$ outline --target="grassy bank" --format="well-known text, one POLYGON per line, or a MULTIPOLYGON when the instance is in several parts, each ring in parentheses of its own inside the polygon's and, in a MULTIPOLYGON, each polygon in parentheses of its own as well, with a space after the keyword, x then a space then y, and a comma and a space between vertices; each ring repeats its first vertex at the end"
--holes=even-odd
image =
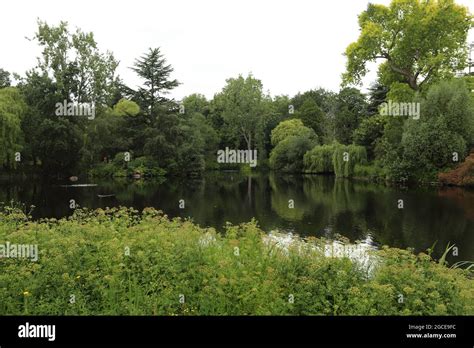
POLYGON ((408 251, 386 248, 377 252, 380 262, 373 273, 369 274, 364 268, 346 258, 327 257, 315 247, 320 241, 313 238, 287 249, 275 246, 253 222, 239 226, 228 226, 226 235, 219 235, 212 229, 203 229, 188 221, 171 220, 157 210, 147 209, 140 213, 130 208, 89 211, 78 210, 72 218, 57 220, 53 219, 33 222, 18 210, 8 209, 0 214, 0 243, 38 244, 39 257, 36 262, 19 258, 0 258, 0 315, 16 314, 121 315, 389 315, 474 315, 474 280, 470 279, 467 271, 452 269, 434 262, 427 254, 414 255, 408 251))

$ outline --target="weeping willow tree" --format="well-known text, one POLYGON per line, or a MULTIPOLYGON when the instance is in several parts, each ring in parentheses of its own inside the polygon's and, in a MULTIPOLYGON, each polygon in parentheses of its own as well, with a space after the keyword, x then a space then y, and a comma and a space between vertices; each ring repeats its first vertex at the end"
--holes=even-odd
POLYGON ((305 173, 316 173, 320 174, 329 173, 334 173, 333 159, 333 155, 337 145, 324 145, 315 147, 304 155, 304 169, 305 173))
POLYGON ((354 173, 354 168, 356 164, 361 164, 363 165, 367 163, 367 155, 365 147, 361 146, 353 145, 344 145, 338 144, 335 148, 332 159, 334 170, 336 177, 351 177, 354 173))
POLYGON ((21 127, 21 120, 26 110, 26 105, 18 89, 11 87, 0 89, 0 167, 7 169, 11 169, 16 167, 18 157, 15 154, 22 150, 23 135, 21 127))

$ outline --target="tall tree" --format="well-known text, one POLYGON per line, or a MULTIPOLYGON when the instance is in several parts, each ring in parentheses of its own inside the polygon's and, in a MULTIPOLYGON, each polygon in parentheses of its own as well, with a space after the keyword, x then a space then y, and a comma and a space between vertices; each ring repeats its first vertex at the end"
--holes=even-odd
POLYGON ((366 11, 362 12, 359 16, 360 35, 357 41, 350 44, 347 48, 345 54, 347 58, 347 71, 343 75, 343 82, 348 83, 359 83, 361 79, 367 72, 367 63, 382 58, 383 62, 379 68, 379 74, 382 83, 389 86, 393 82, 404 82, 413 90, 419 90, 426 84, 441 78, 449 77, 466 66, 467 54, 466 38, 469 30, 473 25, 472 17, 466 7, 457 4, 452 0, 392 0, 389 6, 374 4, 369 4, 366 11))
POLYGON ((384 103, 387 97, 388 89, 386 86, 377 81, 369 87, 367 112, 368 116, 372 116, 379 113, 379 106, 384 103))
POLYGON ((335 109, 333 122, 334 132, 336 140, 343 144, 350 144, 353 140, 353 133, 360 123, 366 116, 367 112, 367 103, 363 94, 358 89, 352 88, 343 88, 336 97, 335 109))
POLYGON ((21 80, 19 85, 30 108, 22 124, 26 139, 31 139, 26 153, 36 163, 42 163, 43 174, 54 174, 62 176, 71 174, 79 163, 81 149, 87 141, 87 133, 84 137, 87 117, 72 117, 56 115, 56 103, 70 102, 85 103, 95 103, 95 114, 100 113, 103 108, 110 104, 115 94, 116 80, 115 71, 117 63, 111 53, 101 53, 98 49, 92 33, 84 33, 79 29, 71 33, 66 22, 62 22, 57 26, 51 26, 44 22, 38 21, 38 30, 34 37, 42 50, 36 67, 27 72, 26 79, 21 80))
POLYGON ((263 87, 261 82, 250 74, 245 78, 241 75, 237 78, 231 78, 227 80, 227 84, 222 91, 216 98, 221 100, 222 110, 222 116, 230 132, 237 137, 243 138, 249 151, 255 147, 257 131, 264 129, 265 115, 266 111, 264 100, 268 97, 263 94, 263 87))
POLYGON ((300 108, 295 111, 294 117, 302 120, 304 125, 314 130, 316 134, 320 137, 324 135, 326 127, 326 116, 325 114, 313 99, 307 98, 303 103, 300 108))
POLYGON ((176 79, 171 79, 170 76, 173 71, 172 65, 167 64, 166 60, 160 52, 160 48, 149 48, 149 51, 135 61, 134 65, 131 69, 141 78, 143 79, 143 86, 139 87, 136 93, 140 107, 145 111, 151 112, 157 104, 161 104, 169 100, 164 96, 180 84, 176 79))
POLYGON ((3 88, 8 87, 11 85, 10 74, 9 72, 5 70, 0 68, 0 89, 3 88))
POLYGON ((42 49, 42 54, 38 60, 38 65, 35 70, 48 76, 55 84, 61 98, 80 103, 87 102, 94 102, 98 104, 107 104, 111 106, 109 102, 114 90, 116 78, 115 73, 118 63, 110 52, 103 53, 99 51, 93 33, 86 33, 78 29, 72 34, 69 30, 67 22, 62 22, 57 26, 50 26, 46 22, 38 21, 38 31, 34 37, 42 49))
POLYGON ((27 106, 21 94, 17 88, 11 87, 0 89, 0 166, 7 168, 11 168, 15 167, 15 153, 22 149, 23 137, 23 133, 21 127, 21 121, 25 114, 27 106))

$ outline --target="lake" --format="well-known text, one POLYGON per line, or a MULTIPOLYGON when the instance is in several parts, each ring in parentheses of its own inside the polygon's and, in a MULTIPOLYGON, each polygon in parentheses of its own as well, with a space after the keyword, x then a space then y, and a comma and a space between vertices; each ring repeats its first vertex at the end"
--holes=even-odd
POLYGON ((214 227, 221 231, 227 221, 234 224, 250 221, 254 216, 262 229, 268 232, 274 230, 306 236, 316 236, 328 238, 347 237, 351 242, 363 241, 378 247, 382 245, 404 248, 411 247, 417 251, 424 251, 438 241, 434 257, 440 257, 448 242, 455 243, 459 249, 459 256, 448 258, 452 262, 474 259, 474 191, 450 187, 412 187, 404 188, 344 179, 336 179, 330 176, 260 174, 248 177, 237 172, 211 172, 198 179, 136 180, 109 180, 83 179, 76 183, 98 184, 90 187, 62 187, 69 182, 47 183, 36 180, 0 180, 0 202, 16 201, 35 206, 32 214, 34 218, 49 217, 63 217, 71 214, 70 203, 71 198, 81 207, 102 208, 122 205, 135 208, 154 207, 163 211, 171 217, 189 217, 196 223, 204 227, 214 227), (399 209, 399 200, 403 200, 403 209, 399 209), (184 200, 184 208, 180 208, 180 200, 184 200), (101 197, 97 195, 115 195, 110 197, 101 197))

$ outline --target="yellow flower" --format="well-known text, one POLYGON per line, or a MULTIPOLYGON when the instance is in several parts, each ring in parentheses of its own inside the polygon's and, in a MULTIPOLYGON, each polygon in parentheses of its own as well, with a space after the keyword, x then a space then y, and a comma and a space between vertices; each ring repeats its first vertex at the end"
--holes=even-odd
POLYGON ((23 293, 24 296, 27 297, 25 296, 30 296, 31 295, 29 291, 25 290, 23 293))

